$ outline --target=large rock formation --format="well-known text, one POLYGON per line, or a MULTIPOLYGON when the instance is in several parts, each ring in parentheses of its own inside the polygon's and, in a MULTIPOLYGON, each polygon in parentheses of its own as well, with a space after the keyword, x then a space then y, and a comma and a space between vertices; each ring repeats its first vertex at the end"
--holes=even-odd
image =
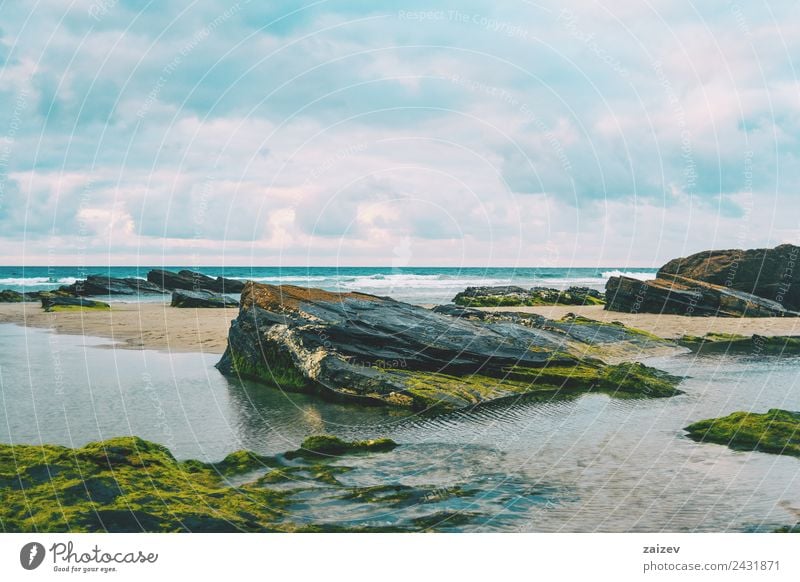
POLYGON ((787 309, 800 312, 800 247, 788 244, 784 244, 771 249, 735 250, 718 250, 701 252, 685 258, 674 259, 663 266, 658 273, 658 278, 667 278, 672 275, 705 282, 755 295, 780 303, 787 309))
POLYGON ((238 280, 221 277, 212 278, 201 273, 185 270, 174 272, 157 269, 148 272, 147 281, 170 291, 177 289, 190 290, 206 290, 220 293, 239 294, 244 287, 244 282, 238 280))
POLYGON ((480 286, 478 287, 468 287, 453 298, 453 302, 457 305, 472 307, 523 306, 552 305, 597 305, 605 303, 602 293, 590 288, 574 286, 564 290, 542 287, 535 287, 528 289, 517 286, 480 286))
POLYGON ((148 281, 137 278, 117 278, 101 275, 90 275, 84 280, 79 280, 70 285, 60 287, 60 291, 78 296, 132 295, 153 294, 162 294, 167 293, 164 289, 148 281))
POLYGON ((214 308, 235 307, 239 307, 239 302, 222 294, 204 290, 195 291, 185 290, 175 290, 172 294, 171 306, 181 308, 214 308))
POLYGON ((678 379, 639 364, 606 365, 598 359, 583 358, 585 345, 562 333, 508 322, 483 322, 449 316, 387 298, 357 293, 336 293, 299 287, 262 285, 248 282, 242 292, 240 314, 230 327, 228 348, 217 366, 223 373, 256 379, 287 390, 306 391, 367 403, 407 406, 420 410, 446 410, 502 399, 529 397, 549 398, 594 390, 644 396, 674 396, 678 379))
POLYGON ((800 316, 800 274, 795 268, 800 248, 790 245, 783 245, 772 249, 710 251, 671 261, 661 268, 655 280, 643 281, 626 277, 611 277, 606 286, 606 309, 612 311, 674 314, 692 316, 757 317, 800 316))
POLYGON ((610 277, 606 287, 606 310, 636 313, 655 313, 694 316, 748 317, 767 317, 800 316, 800 313, 788 310, 778 302, 739 291, 695 280, 674 276, 645 281, 624 277, 610 277))

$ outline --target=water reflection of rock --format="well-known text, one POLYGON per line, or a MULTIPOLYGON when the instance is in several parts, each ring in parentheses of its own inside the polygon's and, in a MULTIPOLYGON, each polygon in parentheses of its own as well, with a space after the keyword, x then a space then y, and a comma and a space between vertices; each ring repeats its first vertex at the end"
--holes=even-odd
POLYGON ((243 447, 260 452, 273 454, 299 445, 305 437, 315 434, 332 434, 348 440, 357 440, 385 436, 411 416, 411 412, 389 408, 365 408, 354 405, 321 401, 312 395, 284 391, 245 380, 228 377, 227 382, 231 408, 235 417, 235 428, 243 447))

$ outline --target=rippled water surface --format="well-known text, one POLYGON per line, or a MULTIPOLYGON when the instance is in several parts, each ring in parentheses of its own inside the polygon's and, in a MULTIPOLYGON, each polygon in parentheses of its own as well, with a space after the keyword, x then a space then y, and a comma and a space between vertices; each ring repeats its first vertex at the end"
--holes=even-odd
POLYGON ((62 335, 0 324, 0 441, 7 443, 54 443, 72 446, 120 435, 135 435, 164 444, 180 458, 217 460, 242 447, 270 455, 296 448, 305 436, 324 432, 351 439, 387 436, 403 445, 390 453, 342 459, 352 470, 339 477, 345 485, 363 487, 392 483, 418 487, 430 494, 387 509, 354 500, 346 504, 319 491, 294 508, 301 519, 390 525, 423 513, 422 508, 481 516, 466 524, 453 521, 452 530, 597 531, 735 531, 768 530, 800 520, 800 459, 761 453, 736 452, 722 446, 696 443, 683 436, 682 428, 693 421, 741 410, 763 411, 776 407, 800 411, 799 358, 681 357, 647 362, 686 377, 682 387, 686 395, 659 400, 615 400, 601 394, 545 403, 520 403, 428 418, 394 410, 327 403, 316 398, 223 378, 213 366, 220 356, 107 349, 108 340, 62 335), (456 489, 471 492, 469 496, 449 495, 456 489))

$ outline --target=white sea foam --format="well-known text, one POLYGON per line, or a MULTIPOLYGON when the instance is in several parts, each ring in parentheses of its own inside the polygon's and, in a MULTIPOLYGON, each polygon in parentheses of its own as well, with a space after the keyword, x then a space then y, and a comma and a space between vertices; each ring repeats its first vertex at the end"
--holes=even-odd
POLYGON ((31 286, 46 285, 48 284, 55 285, 59 283, 51 281, 49 277, 30 277, 28 278, 8 278, 0 279, 0 285, 23 286, 31 286))
POLYGON ((248 280, 263 283, 272 283, 315 282, 319 282, 331 280, 333 277, 313 276, 270 276, 266 277, 228 277, 232 279, 244 281, 248 280))
POLYGON ((15 286, 19 287, 42 286, 52 286, 69 285, 75 283, 78 279, 71 277, 65 277, 54 280, 48 277, 26 277, 24 278, 4 278, 0 279, 0 286, 15 286))
POLYGON ((387 275, 377 275, 353 277, 338 282, 339 287, 350 290, 361 289, 387 289, 412 288, 445 289, 472 286, 489 286, 521 284, 513 278, 508 279, 467 277, 434 275, 394 274, 387 275))
POLYGON ((623 276, 635 279, 642 280, 651 280, 656 278, 657 274, 658 273, 654 271, 650 272, 634 272, 626 271, 615 270, 602 273, 604 279, 607 279, 611 277, 616 277, 623 276))

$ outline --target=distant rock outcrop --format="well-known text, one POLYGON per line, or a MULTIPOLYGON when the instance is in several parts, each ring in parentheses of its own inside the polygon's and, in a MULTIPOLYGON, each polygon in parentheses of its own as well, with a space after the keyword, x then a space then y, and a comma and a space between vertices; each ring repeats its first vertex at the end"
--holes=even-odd
POLYGON ((222 294, 204 290, 192 291, 179 289, 173 291, 172 296, 171 306, 181 308, 214 308, 235 307, 239 307, 239 302, 222 294))
POLYGON ((236 294, 241 293, 244 287, 243 281, 221 277, 212 278, 201 273, 185 270, 175 272, 158 269, 153 269, 147 275, 147 281, 170 291, 180 289, 193 291, 206 290, 221 293, 236 294))
POLYGON ((38 301, 40 298, 41 292, 25 292, 21 293, 10 289, 0 291, 0 303, 10 303, 27 302, 38 301))
POLYGON ((570 287, 565 290, 542 287, 535 287, 528 289, 517 286, 479 286, 477 287, 468 287, 453 298, 453 303, 460 306, 475 307, 535 306, 560 305, 599 305, 604 303, 603 294, 596 290, 584 287, 570 287))
POLYGON ((710 251, 671 261, 661 268, 655 280, 643 281, 626 277, 611 277, 606 284, 606 309, 611 311, 674 314, 690 316, 765 317, 800 316, 800 276, 794 267, 800 255, 800 247, 783 245, 772 249, 760 249, 745 251, 710 251))
POLYGON ((800 247, 788 243, 771 249, 735 250, 723 250, 707 251, 670 261, 659 270, 657 278, 667 278, 675 276, 701 281, 762 297, 779 303, 788 310, 800 311, 800 247))
POLYGON ((106 310, 110 309, 109 304, 102 302, 88 299, 81 297, 74 297, 42 293, 41 296, 41 302, 42 306, 46 312, 81 310, 106 310))
POLYGON ((59 290, 63 292, 78 296, 130 295, 153 294, 162 294, 167 293, 164 289, 146 280, 138 278, 117 278, 100 275, 90 275, 84 280, 79 280, 69 286, 62 286, 59 290))
POLYGON ((288 390, 312 392, 368 404, 389 404, 431 411, 449 410, 494 401, 527 397, 546 399, 593 390, 630 396, 652 397, 676 395, 678 379, 640 364, 607 365, 594 357, 582 357, 586 345, 561 332, 497 321, 484 322, 442 314, 395 300, 359 293, 336 293, 292 286, 272 286, 248 282, 243 289, 239 316, 231 324, 227 349, 217 366, 223 373, 251 378, 288 390))

